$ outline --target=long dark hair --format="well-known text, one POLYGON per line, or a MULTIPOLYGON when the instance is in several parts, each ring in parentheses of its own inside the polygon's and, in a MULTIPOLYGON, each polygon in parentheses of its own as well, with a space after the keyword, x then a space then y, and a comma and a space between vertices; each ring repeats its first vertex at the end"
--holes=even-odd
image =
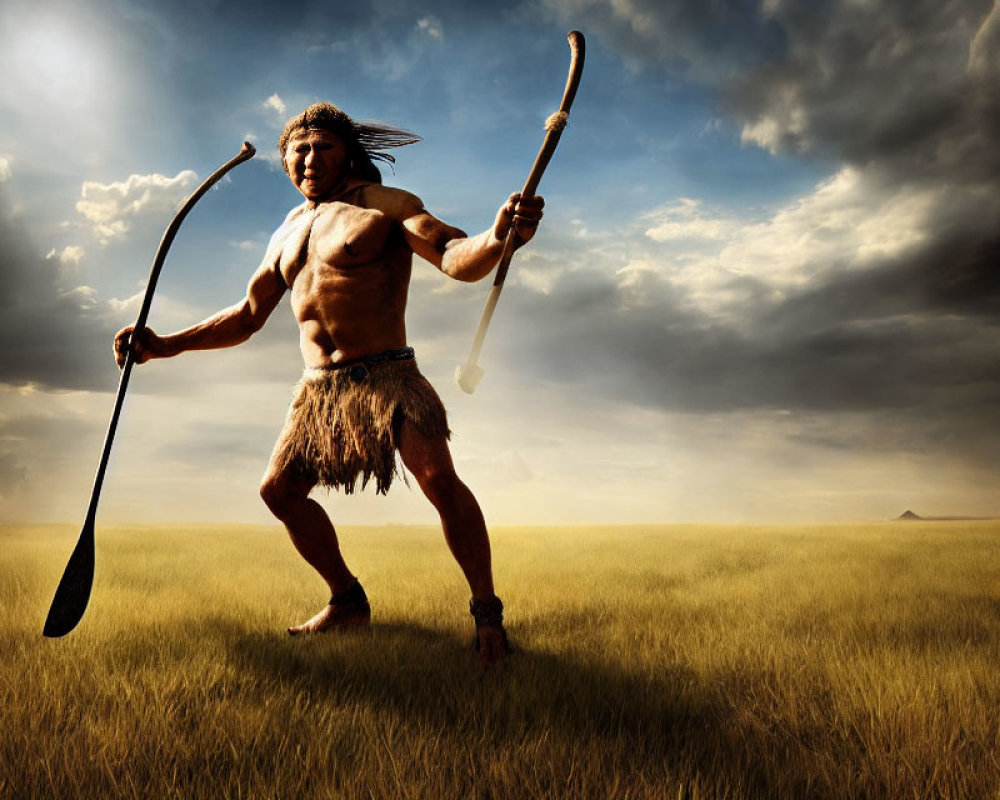
POLYGON ((347 146, 352 166, 349 174, 376 183, 382 184, 381 174, 373 161, 380 161, 390 164, 396 163, 394 156, 384 150, 420 142, 422 137, 403 129, 377 122, 357 122, 330 102, 320 102, 310 106, 287 122, 278 140, 278 147, 284 167, 286 147, 293 136, 300 131, 313 129, 329 131, 340 137, 347 146))

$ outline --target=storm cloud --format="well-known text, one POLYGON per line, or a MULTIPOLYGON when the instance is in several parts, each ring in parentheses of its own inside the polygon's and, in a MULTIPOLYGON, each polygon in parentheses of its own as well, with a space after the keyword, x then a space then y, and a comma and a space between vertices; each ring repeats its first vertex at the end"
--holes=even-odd
MULTIPOLYGON (((791 0, 757 3, 714 3, 698 13, 681 4, 629 2, 611 5, 551 0, 546 6, 566 20, 583 12, 610 47, 623 48, 639 69, 675 73, 673 38, 684 38, 695 74, 699 60, 721 63, 703 42, 738 40, 730 73, 713 75, 721 109, 742 128, 743 144, 808 159, 833 159, 840 173, 803 196, 752 219, 713 217, 692 200, 650 214, 645 247, 617 257, 618 277, 601 280, 589 288, 572 273, 538 303, 557 304, 563 322, 556 337, 536 331, 554 371, 585 381, 608 394, 626 392, 643 403, 688 411, 750 408, 912 410, 934 417, 944 397, 961 396, 961 414, 992 422, 1000 390, 1000 182, 1000 107, 997 92, 1000 8, 991 2, 817 3, 791 0), (627 300, 640 276, 653 302, 639 308, 627 300), (574 344, 584 355, 575 369, 565 364, 574 344)), ((634 233, 620 228, 608 237, 636 242, 634 233)))
POLYGON ((62 261, 55 255, 43 257, 17 215, 11 208, 0 185, 0 255, 3 277, 0 283, 0 339, 4 343, 0 353, 0 382, 15 385, 35 384, 44 388, 67 389, 107 389, 108 364, 114 370, 109 354, 113 324, 92 287, 68 283, 61 274, 62 261))

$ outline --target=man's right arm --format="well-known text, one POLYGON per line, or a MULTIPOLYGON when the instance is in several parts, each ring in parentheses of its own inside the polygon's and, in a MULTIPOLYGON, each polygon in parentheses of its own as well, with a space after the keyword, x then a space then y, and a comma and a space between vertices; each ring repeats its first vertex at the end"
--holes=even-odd
MULTIPOLYGON (((134 347, 136 363, 142 363, 153 358, 173 357, 187 351, 224 348, 237 345, 247 340, 260 329, 277 305, 287 288, 277 272, 276 261, 279 256, 269 253, 248 284, 246 296, 238 303, 193 326, 166 336, 159 336, 147 327, 138 335, 134 347)), ((134 326, 128 326, 117 333, 114 343, 115 358, 120 368, 124 366, 134 326)))
POLYGON ((518 233, 514 247, 520 247, 532 238, 542 216, 543 199, 538 196, 523 197, 513 193, 498 211, 493 225, 482 233, 470 237, 461 230, 444 223, 426 211, 418 197, 395 189, 396 201, 389 213, 401 223, 404 235, 413 252, 433 264, 450 277, 464 281, 478 281, 490 273, 501 258, 508 232, 513 225, 518 233))

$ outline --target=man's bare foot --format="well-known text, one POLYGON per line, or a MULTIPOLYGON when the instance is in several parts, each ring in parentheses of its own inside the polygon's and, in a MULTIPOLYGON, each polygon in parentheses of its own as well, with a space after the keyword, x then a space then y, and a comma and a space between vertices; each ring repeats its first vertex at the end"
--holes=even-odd
POLYGON ((370 612, 355 612, 345 613, 343 609, 332 605, 327 605, 323 610, 301 625, 290 627, 286 630, 292 636, 311 633, 321 633, 333 630, 354 630, 370 626, 370 612))
POLYGON ((486 666, 502 661, 511 650, 503 624, 503 604, 498 597, 494 596, 483 600, 473 599, 470 603, 470 612, 475 620, 476 628, 475 649, 482 664, 486 666))
POLYGON ((476 648, 479 660, 485 667, 503 661, 511 650, 508 643, 505 630, 501 627, 487 625, 477 628, 476 636, 476 648))
POLYGON ((351 588, 331 597, 328 605, 312 618, 299 626, 290 627, 286 630, 292 636, 333 631, 355 630, 370 627, 371 609, 366 595, 360 583, 356 582, 351 588))

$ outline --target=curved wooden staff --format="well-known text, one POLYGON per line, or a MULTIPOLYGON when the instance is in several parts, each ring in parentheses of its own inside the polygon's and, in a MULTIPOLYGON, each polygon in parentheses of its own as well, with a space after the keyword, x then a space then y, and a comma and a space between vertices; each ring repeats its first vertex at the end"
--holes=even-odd
MULTIPOLYGON (((88 604, 93 583, 95 563, 95 539, 94 532, 97 507, 117 425, 134 361, 134 350, 131 343, 121 372, 117 394, 92 492, 87 515, 77 543, 67 564, 51 604, 42 633, 47 637, 61 637, 73 630, 82 618, 88 604)), ((240 152, 206 179, 185 202, 165 231, 155 255, 143 301, 134 329, 140 332, 145 326, 157 281, 168 251, 181 224, 195 203, 230 170, 253 157, 256 151, 250 143, 245 142, 240 152)))
MULTIPOLYGON (((555 150, 568 119, 569 112, 577 91, 581 77, 585 58, 585 38, 581 32, 574 30, 567 35, 571 52, 571 59, 568 78, 559 110, 546 120, 545 127, 547 132, 544 141, 522 190, 521 195, 533 195, 544 172, 555 150)), ((456 368, 456 381, 462 390, 469 394, 473 393, 483 375, 483 370, 478 364, 478 358, 510 264, 516 243, 516 232, 513 223, 507 235, 492 289, 487 299, 473 344, 466 362, 456 368)))

